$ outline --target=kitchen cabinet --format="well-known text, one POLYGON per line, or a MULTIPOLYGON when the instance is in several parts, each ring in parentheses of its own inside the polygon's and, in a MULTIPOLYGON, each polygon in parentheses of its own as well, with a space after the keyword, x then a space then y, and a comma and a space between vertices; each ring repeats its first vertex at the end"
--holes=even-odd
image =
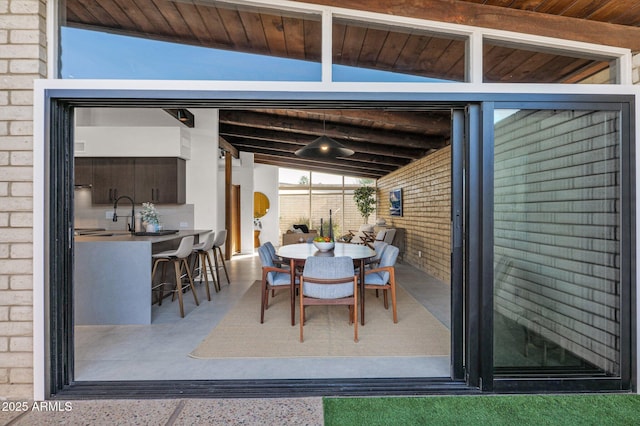
POLYGON ((184 159, 173 157, 153 157, 135 158, 113 157, 76 157, 74 177, 76 184, 93 184, 92 199, 93 204, 113 204, 118 197, 125 195, 132 197, 136 204, 151 202, 158 204, 184 204, 186 200, 186 163, 184 159))
POLYGON ((93 185, 93 158, 86 158, 81 157, 75 158, 74 167, 74 185, 93 185))
POLYGON ((136 203, 148 202, 148 201, 159 204, 184 204, 186 200, 186 181, 185 183, 186 167, 185 160, 178 158, 154 157, 150 158, 135 158, 135 197, 136 203))
POLYGON ((93 158, 93 185, 92 198, 94 204, 113 204, 118 197, 125 195, 132 197, 134 196, 134 181, 135 175, 133 158, 108 158, 93 158))

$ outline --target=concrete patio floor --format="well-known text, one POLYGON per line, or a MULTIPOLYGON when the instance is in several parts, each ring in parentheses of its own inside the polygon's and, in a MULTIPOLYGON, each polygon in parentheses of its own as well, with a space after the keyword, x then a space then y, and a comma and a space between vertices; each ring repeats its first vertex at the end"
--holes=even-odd
POLYGON ((29 401, 0 401, 7 408, 15 408, 16 403, 27 410, 0 411, 0 425, 27 425, 31 426, 46 425, 146 425, 162 426, 183 425, 242 425, 246 426, 259 425, 323 425, 323 409, 322 398, 316 398, 260 399, 197 399, 135 400, 99 400, 49 401, 42 403, 29 401))

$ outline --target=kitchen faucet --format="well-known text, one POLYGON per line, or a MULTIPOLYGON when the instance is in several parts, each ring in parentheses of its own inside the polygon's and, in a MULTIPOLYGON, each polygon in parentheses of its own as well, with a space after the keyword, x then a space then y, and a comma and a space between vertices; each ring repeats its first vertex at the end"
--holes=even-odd
POLYGON ((117 207, 119 200, 124 198, 129 200, 131 203, 131 221, 127 224, 129 233, 135 233, 135 217, 134 202, 132 198, 128 196, 124 195, 117 198, 114 203, 113 210, 114 208, 113 215, 113 222, 117 222, 118 217, 117 212, 117 207))

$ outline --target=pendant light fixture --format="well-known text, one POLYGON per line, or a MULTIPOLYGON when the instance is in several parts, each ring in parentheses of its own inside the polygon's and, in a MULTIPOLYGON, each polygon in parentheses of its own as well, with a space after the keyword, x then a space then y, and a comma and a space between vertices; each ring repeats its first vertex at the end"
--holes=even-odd
MULTIPOLYGON (((299 150, 295 151, 295 155, 302 158, 319 159, 323 159, 341 157, 348 157, 354 154, 354 151, 345 147, 345 146, 324 134, 299 150)), ((325 122, 323 118, 323 133, 326 133, 325 122)))

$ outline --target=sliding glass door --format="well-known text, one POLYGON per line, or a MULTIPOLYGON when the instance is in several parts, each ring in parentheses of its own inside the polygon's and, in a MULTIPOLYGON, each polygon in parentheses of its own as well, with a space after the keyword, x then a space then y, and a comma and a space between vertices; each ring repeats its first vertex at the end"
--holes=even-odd
MULTIPOLYGON (((585 379, 623 379, 623 364, 627 363, 631 347, 629 329, 630 265, 628 252, 632 236, 629 178, 629 139, 624 127, 627 118, 616 104, 571 109, 495 108, 493 112, 493 304, 493 371, 495 379, 528 378, 518 386, 528 387, 537 380, 573 378, 576 386, 585 386, 585 379)), ((501 385, 510 386, 517 382, 504 380, 501 385)))

